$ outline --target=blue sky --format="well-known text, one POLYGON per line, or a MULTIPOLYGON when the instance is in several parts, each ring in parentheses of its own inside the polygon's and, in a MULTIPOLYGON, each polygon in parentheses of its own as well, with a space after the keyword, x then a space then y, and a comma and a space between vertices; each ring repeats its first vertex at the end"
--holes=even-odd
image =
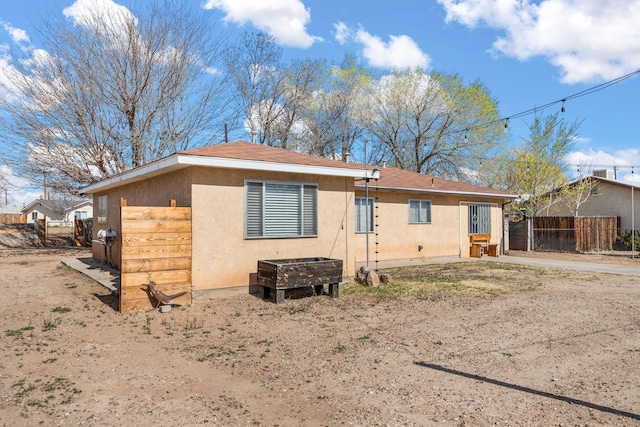
MULTIPOLYGON (((640 69, 640 0, 338 0, 184 0, 191 2, 201 14, 210 14, 233 36, 245 30, 270 33, 284 49, 285 59, 320 58, 339 62, 346 52, 354 54, 372 68, 384 73, 394 68, 419 66, 445 72, 456 72, 468 80, 481 80, 499 101, 501 115, 507 117, 559 100, 640 69)), ((563 115, 567 121, 582 120, 579 139, 568 163, 592 165, 597 168, 619 168, 619 179, 640 181, 640 74, 594 93, 567 101, 563 115)), ((73 5, 71 11, 86 8, 109 8, 119 4, 127 6, 129 0, 23 0, 3 2, 0 11, 0 67, 11 64, 10 48, 15 48, 17 39, 27 37, 37 49, 38 29, 45 18, 66 19, 62 11, 73 5)), ((528 135, 527 126, 533 119, 533 114, 510 120, 511 143, 515 147, 528 135)), ((561 103, 540 112, 544 114, 560 111, 561 103)))

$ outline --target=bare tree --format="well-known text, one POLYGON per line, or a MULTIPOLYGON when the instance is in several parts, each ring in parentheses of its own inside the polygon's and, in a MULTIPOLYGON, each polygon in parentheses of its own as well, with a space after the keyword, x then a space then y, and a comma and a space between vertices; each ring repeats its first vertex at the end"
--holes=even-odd
POLYGON ((285 74, 282 113, 272 128, 272 136, 279 147, 287 149, 297 149, 306 139, 306 114, 310 100, 318 90, 321 81, 324 61, 314 60, 304 60, 302 61, 294 61, 285 70, 285 74))
POLYGON ((9 204, 8 192, 10 185, 9 181, 7 177, 7 168, 0 165, 0 206, 7 205, 9 204))
POLYGON ((359 115, 371 139, 375 155, 386 158, 396 167, 421 173, 432 174, 459 180, 468 180, 469 172, 473 170, 497 148, 504 135, 499 131, 497 103, 489 94, 483 85, 477 82, 465 85, 457 74, 448 75, 434 72, 427 75, 420 69, 397 72, 384 77, 372 85, 366 101, 362 105, 359 115))
POLYGON ((69 21, 49 23, 43 28, 44 50, 31 51, 29 57, 15 60, 9 73, 11 97, 1 100, 4 111, 2 128, 11 134, 16 149, 12 164, 24 172, 41 175, 45 170, 51 187, 59 191, 72 191, 83 185, 97 181, 183 149, 210 143, 217 138, 222 129, 221 121, 225 119, 224 77, 214 67, 221 55, 222 47, 205 15, 195 13, 183 5, 175 6, 168 2, 149 6, 137 17, 127 9, 121 8, 103 13, 96 11, 69 21))
POLYGON ((590 176, 584 178, 581 177, 573 183, 567 185, 561 188, 560 193, 560 197, 565 203, 570 212, 574 217, 578 217, 580 213, 580 207, 590 199, 597 195, 596 189, 598 182, 590 176))
POLYGON ((286 76, 282 69, 280 61, 283 50, 275 43, 274 38, 263 33, 253 33, 245 32, 237 43, 227 49, 224 59, 225 65, 230 77, 233 88, 233 99, 237 116, 243 120, 243 127, 248 130, 254 139, 261 144, 274 145, 273 127, 281 118, 284 112, 283 103, 286 76))
POLYGON ((356 106, 362 97, 364 89, 370 81, 370 76, 367 70, 350 55, 346 55, 342 63, 338 66, 332 66, 328 71, 323 73, 324 85, 309 98, 304 112, 306 135, 304 147, 308 153, 320 156, 346 158, 347 154, 352 153, 355 142, 362 136, 364 130, 363 125, 355 116, 356 106))

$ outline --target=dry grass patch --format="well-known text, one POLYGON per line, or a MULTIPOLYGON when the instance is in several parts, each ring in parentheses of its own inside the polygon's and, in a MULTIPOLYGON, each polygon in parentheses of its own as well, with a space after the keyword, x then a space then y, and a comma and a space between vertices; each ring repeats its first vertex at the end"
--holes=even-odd
POLYGON ((354 283, 344 287, 344 293, 348 295, 367 295, 377 297, 381 299, 412 296, 421 299, 441 299, 448 295, 480 297, 489 297, 512 292, 531 291, 538 287, 550 270, 541 268, 498 263, 472 262, 462 262, 458 263, 402 267, 382 270, 379 272, 391 275, 392 281, 375 288, 358 285, 354 283))

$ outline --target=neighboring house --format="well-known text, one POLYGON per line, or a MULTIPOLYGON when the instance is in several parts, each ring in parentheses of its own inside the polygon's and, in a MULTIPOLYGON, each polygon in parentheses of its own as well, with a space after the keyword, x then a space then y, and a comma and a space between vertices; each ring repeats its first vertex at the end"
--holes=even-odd
POLYGON ((27 223, 33 223, 37 221, 46 219, 47 223, 55 222, 55 223, 68 225, 73 223, 74 218, 84 219, 93 217, 93 201, 90 200, 86 201, 73 200, 73 201, 36 199, 22 209, 22 213, 27 215, 27 223))
MULTIPOLYGON (((593 217, 597 216, 616 217, 620 217, 620 223, 621 229, 626 230, 637 229, 640 222, 640 185, 636 183, 621 181, 602 177, 592 176, 593 184, 590 196, 579 205, 578 216, 583 217, 593 217)), ((573 216, 572 212, 564 202, 561 201, 552 206, 548 211, 537 215, 539 216, 573 216)), ((566 185, 572 186, 577 183, 574 182, 566 185)))
MULTIPOLYGON (((86 187, 84 193, 92 195, 96 208, 94 218, 94 240, 99 229, 111 228, 121 235, 121 199, 126 199, 126 206, 169 206, 169 200, 175 200, 177 207, 191 207, 191 281, 194 294, 212 295, 211 290, 239 287, 246 288, 254 279, 258 260, 323 257, 343 259, 343 277, 354 276, 357 267, 366 261, 368 255, 372 269, 384 261, 450 256, 469 257, 469 234, 490 234, 492 243, 502 244, 503 226, 502 208, 505 201, 516 196, 502 192, 396 169, 352 164, 247 142, 232 142, 181 152, 86 187)), ((114 244, 111 259, 116 266, 121 266, 120 245, 114 244)), ((102 260, 105 256, 104 247, 94 242, 93 257, 102 260)))
POLYGON ((46 220, 47 222, 54 221, 63 221, 65 217, 64 210, 56 201, 41 199, 37 199, 28 204, 22 209, 22 213, 27 215, 27 223, 32 223, 37 222, 37 220, 46 220))
POLYGON ((84 201, 76 201, 74 205, 71 206, 65 210, 65 216, 64 220, 69 223, 73 223, 74 220, 82 220, 86 219, 93 218, 93 200, 86 200, 84 201))

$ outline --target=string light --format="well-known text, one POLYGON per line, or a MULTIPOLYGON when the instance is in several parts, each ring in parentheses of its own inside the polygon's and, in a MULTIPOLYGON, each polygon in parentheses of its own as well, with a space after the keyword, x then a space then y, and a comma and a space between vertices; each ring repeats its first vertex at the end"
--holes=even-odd
POLYGON ((640 69, 627 74, 603 83, 565 97, 518 113, 489 122, 477 125, 471 128, 464 129, 467 131, 484 127, 488 127, 504 121, 504 127, 508 129, 508 121, 511 119, 523 117, 546 109, 559 103, 562 103, 561 111, 564 112, 566 110, 564 105, 567 101, 585 96, 600 91, 637 75, 640 74, 640 69))

